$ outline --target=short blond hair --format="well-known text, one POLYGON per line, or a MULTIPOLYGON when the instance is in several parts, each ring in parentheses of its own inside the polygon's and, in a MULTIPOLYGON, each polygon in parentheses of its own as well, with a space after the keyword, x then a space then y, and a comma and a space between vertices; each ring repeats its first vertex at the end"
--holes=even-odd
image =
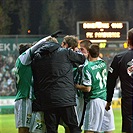
POLYGON ((51 42, 58 43, 58 41, 55 37, 51 37, 49 38, 45 41, 51 42))

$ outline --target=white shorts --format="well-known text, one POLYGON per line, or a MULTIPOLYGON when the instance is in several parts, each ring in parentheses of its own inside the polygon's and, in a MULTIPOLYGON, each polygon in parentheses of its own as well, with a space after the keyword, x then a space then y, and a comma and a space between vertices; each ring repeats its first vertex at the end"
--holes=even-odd
POLYGON ((84 98, 76 96, 76 105, 77 103, 76 109, 77 113, 78 123, 80 124, 82 118, 84 106, 84 98))
POLYGON ((111 107, 109 111, 106 111, 105 109, 106 103, 107 102, 99 98, 95 99, 89 100, 91 101, 87 103, 86 108, 84 119, 83 126, 83 130, 88 131, 102 132, 107 131, 111 131, 115 130, 114 119, 114 117, 112 107, 111 107))
POLYGON ((34 112, 32 113, 31 124, 30 129, 30 133, 45 133, 46 131, 46 127, 44 121, 44 113, 42 112, 34 112))
POLYGON ((23 127, 28 127, 29 129, 30 125, 32 112, 32 101, 29 99, 19 99, 21 100, 17 100, 15 103, 15 107, 14 110, 15 116, 16 128, 23 127))

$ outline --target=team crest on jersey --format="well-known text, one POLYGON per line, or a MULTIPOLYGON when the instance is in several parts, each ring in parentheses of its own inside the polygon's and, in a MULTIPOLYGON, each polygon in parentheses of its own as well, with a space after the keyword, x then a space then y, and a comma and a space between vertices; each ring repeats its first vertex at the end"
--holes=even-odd
POLYGON ((127 71, 128 75, 132 77, 133 77, 133 59, 127 63, 128 66, 127 71))

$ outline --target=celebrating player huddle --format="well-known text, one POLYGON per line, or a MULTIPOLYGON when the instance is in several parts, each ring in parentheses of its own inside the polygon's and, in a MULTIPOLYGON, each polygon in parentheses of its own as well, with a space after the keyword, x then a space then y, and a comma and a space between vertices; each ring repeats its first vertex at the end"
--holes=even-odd
MULTIPOLYGON (((99 57, 99 52, 100 50, 98 44, 93 44, 87 39, 82 40, 80 43, 80 47, 78 47, 78 41, 77 37, 73 36, 65 36, 61 46, 56 39, 58 32, 42 39, 32 46, 30 45, 21 46, 19 50, 20 54, 16 61, 16 84, 17 92, 15 102, 15 111, 16 125, 19 133, 57 133, 58 127, 59 124, 63 125, 67 133, 81 133, 83 129, 85 133, 93 133, 98 132, 111 133, 115 130, 114 119, 112 108, 106 101, 107 97, 107 90, 106 86, 108 73, 106 64, 104 60, 99 57)), ((127 70, 128 75, 132 78, 132 65, 127 70)))
MULTIPOLYGON (((50 133, 54 132, 56 133, 61 119, 63 120, 68 129, 68 132, 75 133, 80 133, 82 124, 85 131, 103 131, 102 126, 97 128, 95 125, 93 129, 90 125, 88 128, 86 121, 88 113, 86 112, 93 113, 88 108, 88 104, 84 102, 84 94, 82 91, 88 92, 87 88, 92 86, 92 91, 89 90, 92 97, 88 98, 89 102, 93 97, 93 88, 91 79, 83 79, 86 77, 90 78, 89 69, 86 70, 85 64, 92 61, 87 61, 89 55, 87 50, 87 58, 85 63, 85 56, 79 52, 74 52, 78 45, 78 41, 76 37, 72 36, 68 36, 64 37, 63 45, 70 44, 65 48, 61 47, 58 43, 56 39, 52 39, 50 36, 41 40, 31 47, 25 46, 20 48, 20 55, 16 62, 16 81, 17 93, 15 101, 15 106, 16 126, 19 130, 19 133, 41 133, 45 132, 50 133), (75 64, 73 63, 81 64, 84 66, 83 69, 84 73, 80 74, 80 84, 77 81, 73 82, 73 77, 75 77, 72 71, 75 64), (76 94, 75 88, 79 89, 76 94), (83 96, 79 95, 79 91, 83 96), (71 43, 70 45, 71 40, 75 40, 71 43), (87 89, 82 89, 86 87, 87 89), (75 105, 77 101, 77 106, 75 105), (85 113, 84 116, 83 109, 85 113), (76 42, 74 45, 74 41, 76 42), (77 111, 79 115, 77 115, 77 111), (88 74, 85 76, 83 75, 88 74)), ((104 101, 106 94, 106 90, 101 86, 100 87, 105 91, 100 95, 104 96, 104 101)), ((106 130, 114 130, 113 125, 112 128, 106 130)), ((99 64, 104 61, 98 60, 99 64)), ((99 86, 102 85, 102 82, 99 82, 99 86)), ((94 98, 102 98, 98 96, 94 98)), ((80 72, 76 71, 78 73, 82 73, 80 72)), ((100 77, 100 71, 99 74, 100 77)), ((96 124, 99 125, 99 123, 96 124)))

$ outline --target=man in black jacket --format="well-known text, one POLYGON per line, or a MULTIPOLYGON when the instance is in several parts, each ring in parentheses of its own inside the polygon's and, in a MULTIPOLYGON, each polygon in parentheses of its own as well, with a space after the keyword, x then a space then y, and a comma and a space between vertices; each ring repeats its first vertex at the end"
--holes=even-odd
POLYGON ((60 44, 52 42, 46 42, 43 47, 41 47, 36 53, 32 64, 34 83, 34 87, 38 92, 37 97, 39 97, 41 109, 42 110, 44 111, 44 117, 47 130, 48 133, 57 133, 58 126, 60 118, 62 118, 64 122, 68 125, 69 128, 71 133, 80 133, 81 129, 78 127, 78 123, 76 114, 75 110, 76 100, 75 98, 76 92, 74 85, 73 76, 73 63, 76 63, 83 64, 85 60, 85 56, 78 53, 74 52, 70 49, 66 49, 61 47, 60 44))
POLYGON ((109 110, 110 108, 111 103, 117 79, 119 76, 121 83, 122 97, 121 101, 122 117, 122 132, 127 133, 133 133, 133 75, 132 77, 133 73, 133 28, 128 31, 128 43, 129 47, 127 50, 116 55, 113 60, 109 69, 109 71, 107 79, 107 101, 106 110, 109 110))

